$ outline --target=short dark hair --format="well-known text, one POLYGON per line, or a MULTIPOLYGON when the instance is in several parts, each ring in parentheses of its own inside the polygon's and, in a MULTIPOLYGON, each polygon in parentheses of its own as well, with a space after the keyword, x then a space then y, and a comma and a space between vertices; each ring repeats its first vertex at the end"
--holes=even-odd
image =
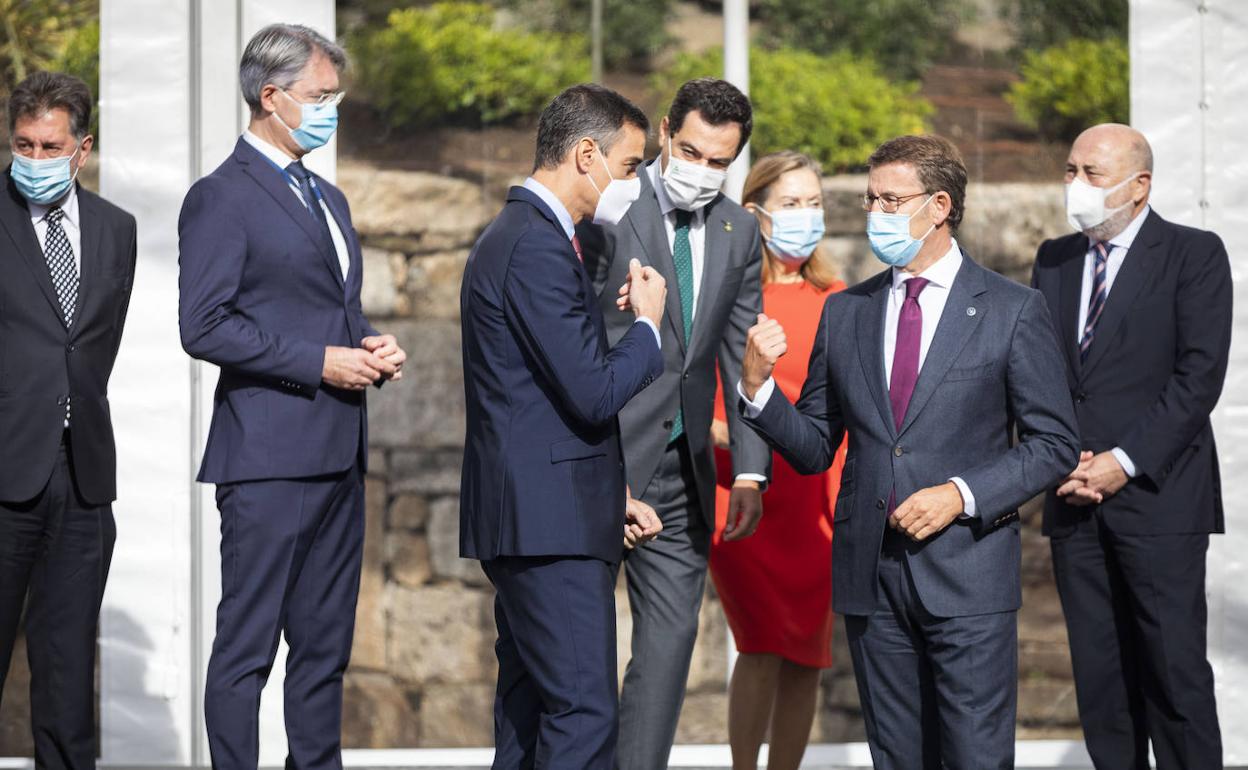
POLYGON ((928 195, 943 191, 951 197, 951 209, 948 220, 951 230, 956 230, 963 218, 968 173, 961 155, 953 143, 939 135, 906 135, 889 140, 878 147, 868 159, 868 168, 898 163, 911 164, 915 169, 920 183, 928 195))
POLYGON ((749 98, 736 87, 725 80, 713 78, 698 78, 684 83, 677 92, 668 111, 669 135, 673 135, 680 130, 687 115, 696 110, 703 120, 713 126, 720 126, 730 122, 739 124, 741 134, 737 152, 741 150, 749 140, 753 128, 752 107, 749 98))
POLYGON ((90 126, 93 98, 89 88, 81 79, 64 73, 39 71, 30 75, 14 88, 8 100, 8 123, 10 135, 15 129, 17 119, 25 117, 37 117, 53 109, 64 109, 68 114, 71 133, 80 140, 86 136, 90 126))
POLYGON ((639 108, 617 92, 599 85, 586 83, 570 87, 557 96, 541 114, 538 126, 534 170, 557 168, 579 140, 586 137, 594 140, 605 154, 610 151, 625 124, 633 125, 648 134, 650 122, 639 108))

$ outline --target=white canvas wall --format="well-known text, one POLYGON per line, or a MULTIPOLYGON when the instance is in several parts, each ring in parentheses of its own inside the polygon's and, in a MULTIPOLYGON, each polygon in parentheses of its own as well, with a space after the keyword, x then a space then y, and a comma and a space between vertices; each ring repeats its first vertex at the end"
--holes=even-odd
POLYGON ((1208 563, 1209 639, 1216 679, 1226 764, 1248 764, 1248 734, 1243 730, 1248 714, 1248 522, 1244 514, 1248 488, 1248 204, 1248 4, 1240 0, 1132 0, 1130 24, 1132 124, 1148 136, 1156 157, 1152 202, 1159 213, 1173 221, 1215 231, 1222 237, 1230 255, 1235 285, 1235 317, 1230 370, 1214 419, 1227 517, 1227 535, 1214 538, 1208 563))

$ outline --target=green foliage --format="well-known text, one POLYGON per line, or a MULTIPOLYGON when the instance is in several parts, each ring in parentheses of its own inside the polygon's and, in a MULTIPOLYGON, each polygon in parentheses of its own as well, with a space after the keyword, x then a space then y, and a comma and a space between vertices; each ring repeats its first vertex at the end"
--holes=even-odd
POLYGON ((1021 81, 1014 83, 1006 96, 1020 120, 1036 127, 1046 138, 1071 141, 1085 128, 1101 122, 1129 122, 1129 57, 1126 43, 1111 37, 1100 42, 1077 39, 1041 51, 1025 53, 1021 81))
POLYGON ((1005 13, 1018 35, 1017 45, 1020 51, 1032 51, 1063 43, 1075 38, 1094 40, 1126 40, 1128 28, 1129 0, 1011 0, 1005 13))
MULTIPOLYGON (((603 0, 603 45, 604 63, 608 69, 625 68, 636 70, 642 69, 672 41, 666 27, 674 0, 603 0)), ((501 0, 500 4, 514 11, 531 29, 550 31, 566 34, 590 34, 592 0, 501 0)))
MULTIPOLYGON (((890 82, 872 60, 842 52, 823 57, 806 51, 751 49, 750 95, 755 108, 755 127, 751 142, 756 156, 784 149, 798 150, 813 156, 829 171, 863 166, 872 151, 884 140, 903 134, 922 132, 933 107, 917 95, 917 84, 890 82)), ((668 101, 683 82, 696 77, 718 76, 723 72, 722 51, 717 50, 698 56, 680 55, 671 68, 654 76, 652 84, 668 101)))
POLYGON ((99 60, 100 31, 98 17, 69 34, 65 44, 54 65, 55 69, 80 78, 86 83, 96 100, 96 107, 93 111, 89 132, 98 138, 99 60))
POLYGON ((552 34, 539 35, 516 30, 496 30, 495 10, 484 4, 461 2, 441 2, 425 8, 410 8, 391 12, 385 28, 361 32, 350 41, 363 88, 393 127, 412 127, 445 124, 477 125, 498 123, 538 113, 563 88, 589 78, 589 62, 583 37, 552 34))
POLYGON ((758 0, 759 17, 763 20, 763 41, 770 46, 799 48, 822 54, 844 51, 873 58, 890 76, 907 79, 918 77, 932 63, 947 57, 954 45, 954 36, 961 22, 974 17, 973 6, 965 0, 758 0))
POLYGON ((32 72, 55 67, 58 56, 70 35, 98 14, 98 3, 94 0, 0 0, 0 93, 6 94, 32 72))

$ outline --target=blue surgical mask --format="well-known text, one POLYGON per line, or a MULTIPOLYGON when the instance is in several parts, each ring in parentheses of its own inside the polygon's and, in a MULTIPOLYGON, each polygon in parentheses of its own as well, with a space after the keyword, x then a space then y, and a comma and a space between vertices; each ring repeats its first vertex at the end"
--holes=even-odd
POLYGON ((72 160, 78 153, 80 146, 76 146, 75 151, 67 156, 43 159, 30 159, 16 153, 13 154, 10 174, 18 190, 29 202, 44 205, 53 203, 64 197, 74 183, 78 169, 72 167, 72 160))
POLYGON ((910 220, 934 198, 933 194, 912 214, 873 212, 868 213, 867 234, 872 250, 878 259, 888 265, 895 267, 904 267, 910 263, 921 249, 924 239, 936 228, 934 223, 922 237, 917 239, 910 236, 910 220))
POLYGON ((785 209, 769 212, 760 206, 757 209, 771 220, 771 234, 767 240, 767 245, 775 256, 782 261, 791 264, 801 264, 809 259, 825 233, 824 210, 817 208, 785 209))
POLYGON ((326 144, 336 131, 338 123, 337 102, 319 104, 299 102, 283 90, 279 92, 301 106, 301 121, 297 127, 292 128, 285 123, 277 112, 273 112, 278 120, 290 133, 292 137, 302 149, 309 152, 326 144))

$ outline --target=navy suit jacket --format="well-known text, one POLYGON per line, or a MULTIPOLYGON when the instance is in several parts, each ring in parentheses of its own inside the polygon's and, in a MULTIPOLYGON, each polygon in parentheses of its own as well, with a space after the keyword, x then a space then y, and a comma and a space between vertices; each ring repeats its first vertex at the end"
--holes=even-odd
MULTIPOLYGON (((1044 242, 1039 249, 1032 282, 1045 296, 1064 350, 1067 384, 1075 403, 1082 447, 1097 453, 1121 446, 1140 474, 1098 507, 1105 525, 1117 533, 1147 535, 1224 532, 1224 515, 1217 453, 1210 417, 1220 395, 1228 366, 1233 316, 1233 285, 1227 252, 1216 234, 1170 223, 1153 211, 1148 214, 1125 258, 1109 294, 1085 362, 1079 359, 1077 326, 1087 239, 1081 232, 1044 242)), ((1045 501, 1044 534, 1064 536, 1096 508, 1070 506, 1051 489, 1045 501)))
POLYGON ((317 224, 279 170, 242 138, 231 157, 188 190, 179 219, 179 322, 183 347, 191 356, 219 365, 221 372, 214 400, 214 413, 198 480, 211 483, 317 476, 344 471, 367 457, 365 393, 337 389, 321 383, 325 346, 358 347, 363 338, 377 333, 363 316, 360 302, 362 257, 344 195, 321 177, 315 179, 347 243, 351 262, 345 283, 337 255, 318 235, 317 224))
POLYGON ((908 547, 906 556, 921 603, 933 616, 955 617, 1016 610, 1021 603, 1018 507, 1075 468, 1078 458, 1077 430, 1058 344, 1041 294, 979 266, 966 256, 951 289, 900 430, 895 429, 884 365, 884 326, 892 271, 887 271, 827 299, 809 365, 808 376, 796 407, 777 389, 758 418, 748 421, 802 474, 826 471, 847 430, 849 445, 834 516, 833 564, 833 606, 838 613, 864 615, 877 610, 877 571, 890 494, 900 503, 916 491, 961 477, 975 498, 978 518, 957 520, 941 533, 908 547))
POLYGON ((461 492, 461 555, 486 561, 501 556, 581 556, 616 562, 621 558, 625 507, 625 481, 617 415, 624 404, 661 374, 664 365, 655 336, 645 324, 636 324, 611 349, 594 287, 557 218, 539 197, 522 187, 512 187, 502 212, 480 237, 469 256, 461 291, 464 372, 467 407, 467 428, 461 492))

